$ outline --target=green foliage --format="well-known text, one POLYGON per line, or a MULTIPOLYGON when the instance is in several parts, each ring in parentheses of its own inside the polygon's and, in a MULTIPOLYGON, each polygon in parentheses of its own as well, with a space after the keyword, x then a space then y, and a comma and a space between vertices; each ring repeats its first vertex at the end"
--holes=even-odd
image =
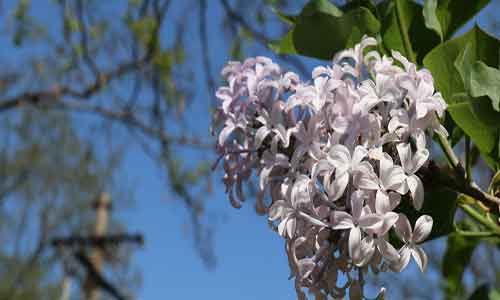
POLYGON ((426 25, 434 30, 445 40, 450 39, 453 35, 455 33, 473 17, 487 5, 492 0, 477 0, 473 1, 467 0, 425 0, 424 7, 427 7, 424 14, 426 21, 426 25), (440 23, 436 23, 437 20, 440 23))
POLYGON ((308 3, 298 16, 286 16, 280 14, 281 18, 285 18, 288 23, 293 23, 291 30, 280 40, 269 45, 271 49, 280 54, 298 54, 327 60, 332 58, 334 54, 348 45, 353 46, 364 34, 372 35, 376 34, 380 28, 380 24, 370 10, 364 7, 360 7, 344 12, 326 0, 315 0, 308 3))
POLYGON ((488 164, 494 169, 498 169, 499 153, 498 143, 499 137, 498 120, 500 114, 493 109, 496 102, 485 95, 490 95, 498 100, 497 85, 491 80, 485 80, 480 83, 477 82, 478 77, 484 76, 484 64, 498 68, 498 62, 499 41, 476 26, 463 35, 439 45, 426 56, 423 62, 425 67, 431 71, 435 80, 436 87, 442 94, 449 106, 448 110, 454 121, 473 141, 478 147, 488 164))
POLYGON ((396 0, 394 1, 388 1, 380 3, 380 10, 384 12, 385 17, 382 20, 382 24, 381 35, 383 39, 384 46, 388 49, 396 50, 406 55, 409 59, 420 63, 425 55, 436 45, 440 42, 439 36, 434 31, 430 30, 425 26, 425 22, 422 11, 424 7, 410 0, 396 0), (404 41, 406 36, 409 41, 404 41))
POLYGON ((425 24, 427 28, 434 30, 439 36, 442 42, 443 38, 443 34, 442 30, 441 25, 436 14, 436 9, 438 4, 438 0, 427 0, 424 2, 423 15, 425 20, 425 24))

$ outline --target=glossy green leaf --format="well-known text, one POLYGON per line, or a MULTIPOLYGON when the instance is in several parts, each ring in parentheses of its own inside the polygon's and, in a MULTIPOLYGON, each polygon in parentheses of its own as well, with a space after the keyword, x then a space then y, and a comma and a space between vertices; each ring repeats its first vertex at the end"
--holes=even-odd
POLYGON ((425 22, 426 27, 430 29, 435 31, 439 36, 442 42, 443 38, 443 35, 441 25, 436 14, 437 4, 438 6, 438 0, 425 0, 423 10, 423 14, 425 22))
POLYGON ((500 70, 488 66, 480 61, 476 61, 473 65, 471 69, 470 78, 470 92, 473 97, 488 96, 492 103, 493 107, 496 111, 500 111, 500 70))
POLYGON ((472 97, 468 90, 469 83, 464 84, 463 77, 468 78, 474 63, 479 60, 490 66, 498 67, 499 42, 476 26, 465 34, 440 45, 427 54, 423 61, 425 67, 431 71, 435 81, 436 89, 441 92, 445 100, 449 104, 448 111, 457 125, 472 139, 489 165, 495 169, 499 166, 499 147, 498 143, 499 135, 499 122, 500 114, 493 109, 491 101, 486 97, 472 97))
POLYGON ((483 157, 490 167, 496 170, 499 166, 498 155, 498 145, 497 140, 499 136, 499 130, 492 128, 479 119, 478 119, 469 102, 463 102, 459 103, 453 103, 448 106, 448 111, 463 131, 475 142, 483 157))
POLYGON ((343 13, 338 7, 333 4, 328 0, 311 0, 304 6, 299 16, 312 16, 319 12, 320 13, 324 13, 333 16, 339 17, 343 15, 343 13))
POLYGON ((309 2, 304 8, 300 15, 296 17, 294 25, 288 33, 281 39, 270 44, 271 49, 280 54, 298 54, 323 59, 331 59, 336 52, 351 46, 360 41, 363 35, 368 35, 373 36, 380 30, 380 24, 376 18, 369 9, 362 7, 356 8, 344 13, 328 1, 324 0, 315 0, 309 2))
POLYGON ((279 54, 298 54, 297 50, 295 48, 293 38, 293 30, 290 30, 282 39, 275 41, 274 41, 268 44, 268 47, 276 53, 279 54))
POLYGON ((437 0, 436 14, 442 30, 444 40, 451 38, 455 32, 456 32, 486 6, 492 0, 437 0))
POLYGON ((482 107, 487 109, 485 116, 480 116, 481 118, 488 117, 492 126, 499 127, 500 113, 491 112, 492 108, 498 112, 500 99, 500 87, 497 82, 500 82, 500 70, 487 65, 481 60, 483 59, 496 66, 499 64, 498 59, 494 57, 494 53, 499 51, 500 42, 493 37, 484 34, 482 40, 468 42, 463 50, 454 62, 455 67, 460 75, 465 89, 471 97, 478 98, 486 95, 489 99, 480 99, 486 102, 490 102, 493 107, 482 107), (479 49, 478 43, 485 44, 490 48, 479 49))
POLYGON ((411 0, 396 0, 394 1, 386 1, 379 5, 379 10, 383 12, 381 32, 383 41, 385 48, 398 51, 411 59, 415 58, 417 63, 420 64, 425 55, 440 43, 440 37, 436 32, 426 27, 423 13, 423 6, 411 0), (407 53, 403 37, 403 33, 407 35, 410 41, 411 53, 407 53))

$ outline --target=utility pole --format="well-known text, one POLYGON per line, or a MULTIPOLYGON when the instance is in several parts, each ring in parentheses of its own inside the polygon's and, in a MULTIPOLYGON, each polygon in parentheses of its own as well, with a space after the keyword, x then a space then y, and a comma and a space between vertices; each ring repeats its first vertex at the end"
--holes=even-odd
MULTIPOLYGON (((111 206, 111 202, 109 194, 105 193, 101 193, 94 202, 94 208, 96 212, 96 217, 94 231, 94 236, 97 238, 103 238, 106 234, 108 223, 108 217, 111 206)), ((90 272, 87 273, 83 291, 85 300, 99 300, 99 290, 94 278, 90 272)), ((90 261, 96 272, 101 273, 104 253, 102 247, 99 245, 93 245, 90 256, 90 261)))
MULTIPOLYGON (((65 237, 57 237, 52 239, 51 243, 54 248, 61 253, 71 253, 71 255, 86 271, 86 276, 81 289, 84 300, 100 300, 100 290, 106 291, 109 295, 118 300, 124 300, 127 298, 121 294, 120 290, 111 283, 102 273, 105 260, 105 252, 106 247, 111 245, 118 246, 124 243, 143 245, 144 241, 142 234, 130 234, 126 233, 112 234, 107 233, 108 229, 109 213, 111 209, 111 201, 110 196, 106 193, 100 193, 92 205, 96 213, 96 217, 92 235, 73 235, 65 237)), ((61 299, 67 296, 69 286, 63 285, 61 299)))

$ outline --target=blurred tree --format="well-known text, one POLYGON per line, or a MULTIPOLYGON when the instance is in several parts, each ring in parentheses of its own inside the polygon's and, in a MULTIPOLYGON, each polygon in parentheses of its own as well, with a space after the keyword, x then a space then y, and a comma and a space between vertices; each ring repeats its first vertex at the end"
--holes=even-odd
MULTIPOLYGON (((166 187, 187 209, 187 216, 195 245, 207 266, 213 266, 215 262, 211 240, 213 230, 204 212, 206 193, 210 191, 210 154, 205 154, 214 142, 207 131, 200 132, 197 120, 190 117, 188 106, 198 93, 211 100, 218 78, 210 52, 216 46, 210 37, 221 29, 228 44, 226 57, 242 58, 246 51, 257 53, 263 51, 269 42, 283 33, 286 26, 276 23, 270 5, 287 10, 303 4, 284 0, 234 1, 191 0, 187 1, 152 0, 107 1, 92 0, 0 1, 0 27, 2 47, 0 54, 0 132, 3 142, 0 146, 0 282, 0 299, 58 299, 69 276, 82 284, 85 276, 84 270, 69 253, 51 248, 50 241, 53 237, 90 233, 95 218, 91 203, 101 191, 111 192, 115 209, 123 210, 135 200, 120 174, 120 167, 130 147, 139 146, 165 174, 166 187), (192 154, 188 162, 180 153, 187 150, 192 154), (224 15, 220 20, 211 18, 215 11, 224 15), (195 63, 198 56, 201 68, 195 63)), ((127 288, 121 293, 132 294, 139 282, 136 270, 130 263, 130 246, 112 250, 111 266, 105 270, 115 285, 127 288)), ((306 67, 297 57, 279 57, 282 61, 304 73, 306 67)), ((124 225, 117 219, 111 219, 110 231, 124 232, 124 225)), ((82 291, 73 288, 69 299, 78 298, 82 291)), ((210 109, 213 101, 195 104, 210 109)))

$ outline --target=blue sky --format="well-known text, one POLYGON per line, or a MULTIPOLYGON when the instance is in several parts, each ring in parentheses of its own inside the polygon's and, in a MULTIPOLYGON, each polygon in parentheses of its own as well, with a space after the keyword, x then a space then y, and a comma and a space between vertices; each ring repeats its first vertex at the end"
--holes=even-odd
MULTIPOLYGON (((162 171, 146 156, 137 145, 132 145, 127 154, 120 179, 133 184, 136 202, 134 208, 119 214, 129 231, 144 233, 146 241, 145 246, 136 250, 133 257, 134 265, 142 272, 142 287, 138 290, 137 299, 144 300, 170 299, 197 300, 202 299, 233 300, 260 299, 285 300, 296 299, 292 281, 288 280, 289 270, 282 239, 269 229, 265 218, 256 215, 251 200, 239 210, 232 208, 223 192, 222 185, 216 175, 214 182, 214 194, 208 195, 206 200, 208 212, 214 216, 215 234, 215 252, 217 256, 217 264, 214 270, 207 270, 195 249, 191 234, 184 229, 188 216, 182 204, 176 202, 166 187, 162 171)), ((189 125, 192 131, 208 137, 210 120, 208 112, 209 99, 214 96, 207 94, 198 43, 194 43, 189 50, 189 59, 196 77, 195 84, 196 96, 190 109, 189 125)), ((218 30, 218 21, 222 12, 219 6, 210 6, 208 18, 209 22, 210 56, 215 76, 227 59, 227 44, 218 30)), ((422 276, 413 263, 403 276, 422 276)), ((253 55, 273 55, 267 50, 260 48, 252 50, 253 55)), ((173 17, 178 17, 176 7, 181 1, 175 1, 174 8, 169 14, 173 17)), ((187 34, 195 34, 196 26, 191 26, 187 34)), ((195 158, 192 154, 188 155, 178 153, 188 159, 195 158)), ((484 24, 486 18, 480 17, 479 22, 484 24)), ((167 27, 164 33, 167 37, 170 33, 167 27)), ((202 157, 214 157, 205 152, 202 157)), ((308 64, 312 71, 310 60, 308 64)), ((431 277, 436 274, 426 274, 431 277)))

